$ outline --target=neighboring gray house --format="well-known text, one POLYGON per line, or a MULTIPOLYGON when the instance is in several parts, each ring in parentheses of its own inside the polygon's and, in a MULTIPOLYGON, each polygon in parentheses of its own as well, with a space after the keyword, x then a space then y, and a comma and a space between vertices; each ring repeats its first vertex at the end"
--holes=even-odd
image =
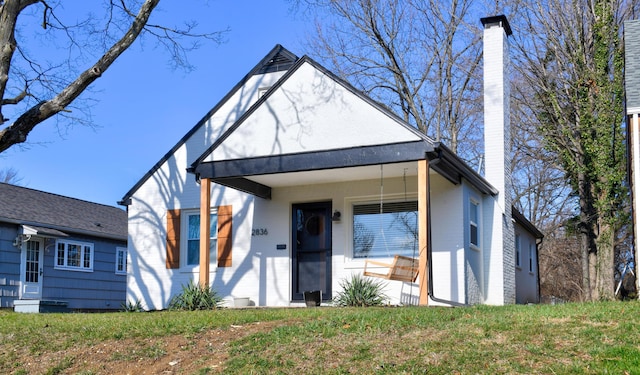
POLYGON ((516 303, 523 304, 540 302, 539 267, 538 248, 544 236, 527 218, 514 208, 512 208, 512 217, 514 221, 515 239, 515 270, 516 292, 516 303))
POLYGON ((0 308, 16 307, 16 311, 39 312, 54 306, 56 310, 102 310, 119 309, 125 300, 127 259, 127 214, 122 209, 4 183, 0 183, 0 308))

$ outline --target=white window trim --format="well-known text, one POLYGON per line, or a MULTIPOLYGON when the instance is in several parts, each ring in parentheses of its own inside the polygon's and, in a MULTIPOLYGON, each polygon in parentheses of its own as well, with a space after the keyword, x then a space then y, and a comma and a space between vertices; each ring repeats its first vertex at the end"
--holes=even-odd
MULTIPOLYGON (((367 196, 362 196, 346 197, 344 201, 344 208, 341 220, 344 224, 349 223, 345 228, 345 247, 344 258, 345 268, 351 269, 364 268, 367 258, 354 258, 353 239, 353 205, 379 203, 380 201, 380 195, 369 195, 367 196)), ((383 203, 388 202, 396 202, 403 201, 418 200, 418 193, 408 193, 386 194, 382 196, 383 203)), ((384 262, 394 257, 381 257, 374 260, 384 262)))
POLYGON ((481 251, 482 247, 482 205, 480 200, 473 196, 470 196, 468 200, 468 207, 467 205, 468 212, 466 224, 468 231, 468 239, 467 239, 470 249, 478 251, 481 251), (471 240, 471 225, 476 225, 477 239, 478 244, 473 244, 471 240), (473 203, 477 208, 477 222, 472 222, 471 217, 471 206, 473 203))
POLYGON ((94 244, 85 242, 65 240, 63 239, 57 239, 55 245, 54 268, 56 269, 72 271, 85 272, 93 272, 93 268, 95 256, 95 251, 94 244), (73 245, 80 246, 82 250, 80 256, 81 264, 84 264, 84 253, 85 247, 90 247, 90 265, 88 268, 86 267, 69 266, 67 257, 68 255, 68 245, 73 245), (58 262, 59 260, 58 247, 60 243, 65 243, 64 265, 59 265, 58 262))
POLYGON ((115 274, 121 275, 125 275, 127 274, 128 262, 128 252, 127 248, 123 247, 116 247, 115 268, 115 274), (118 270, 118 265, 119 255, 120 253, 124 253, 124 270, 118 270))
MULTIPOLYGON (((198 273, 200 268, 200 264, 189 265, 187 264, 188 254, 188 230, 189 216, 196 215, 200 215, 200 209, 183 209, 181 213, 180 224, 181 225, 180 230, 181 235, 180 238, 180 271, 190 273, 198 273)), ((213 249, 210 249, 210 260, 209 271, 214 272, 217 268, 217 248, 213 249)), ((217 208, 212 208, 209 214, 217 215, 217 208)), ((217 230, 215 236, 217 241, 217 230)))

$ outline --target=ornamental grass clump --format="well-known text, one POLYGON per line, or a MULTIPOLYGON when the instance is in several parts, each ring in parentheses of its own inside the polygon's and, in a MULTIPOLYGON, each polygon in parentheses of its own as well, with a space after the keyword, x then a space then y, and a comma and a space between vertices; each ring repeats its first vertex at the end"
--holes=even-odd
POLYGON ((222 298, 210 286, 197 284, 192 281, 187 285, 183 285, 181 293, 174 296, 171 300, 168 308, 171 310, 188 310, 190 311, 215 309, 221 306, 222 298))
POLYGON ((129 300, 124 303, 121 304, 121 309, 125 312, 141 312, 145 311, 143 307, 142 306, 142 302, 138 299, 134 301, 129 301, 129 300))
POLYGON ((382 306, 387 298, 387 296, 382 292, 385 286, 385 283, 369 278, 366 278, 359 274, 353 274, 350 279, 344 279, 339 282, 342 289, 333 300, 334 304, 337 306, 349 307, 354 306, 366 307, 373 306, 382 306))

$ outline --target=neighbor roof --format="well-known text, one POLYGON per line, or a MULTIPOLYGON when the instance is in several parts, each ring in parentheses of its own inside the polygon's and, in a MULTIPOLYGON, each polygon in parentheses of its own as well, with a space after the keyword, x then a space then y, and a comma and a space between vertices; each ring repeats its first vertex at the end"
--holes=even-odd
POLYGON ((73 233, 126 241, 127 237, 127 212, 117 207, 109 206, 9 184, 0 183, 0 222, 22 225, 34 228, 40 233, 51 235, 62 232, 60 235, 73 233))
POLYGON ((625 81, 626 105, 628 114, 640 112, 640 74, 637 72, 640 72, 640 20, 630 20, 624 22, 625 68, 625 81))

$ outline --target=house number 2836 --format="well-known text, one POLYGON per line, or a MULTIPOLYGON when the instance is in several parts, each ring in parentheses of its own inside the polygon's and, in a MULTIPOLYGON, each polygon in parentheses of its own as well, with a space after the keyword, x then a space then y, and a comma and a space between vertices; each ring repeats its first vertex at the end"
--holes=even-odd
POLYGON ((264 236, 268 235, 268 230, 265 228, 255 228, 257 229, 252 229, 252 236, 264 236))

